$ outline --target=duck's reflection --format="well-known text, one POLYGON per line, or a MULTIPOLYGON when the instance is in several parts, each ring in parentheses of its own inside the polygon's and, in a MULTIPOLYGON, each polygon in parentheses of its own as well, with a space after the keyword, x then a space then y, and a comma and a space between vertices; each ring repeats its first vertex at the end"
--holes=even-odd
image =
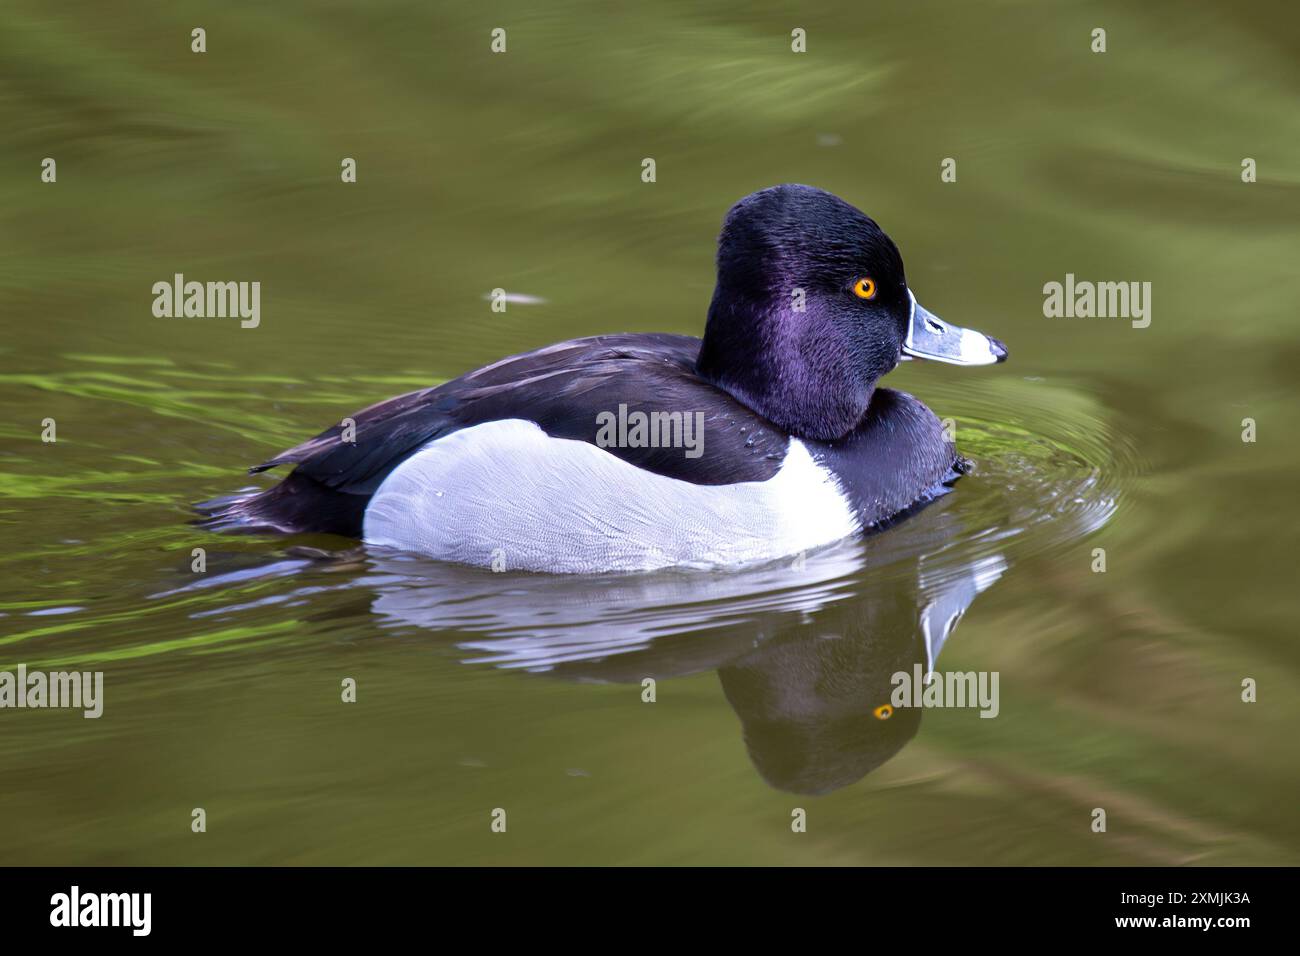
POLYGON ((958 539, 954 520, 939 506, 886 533, 779 566, 727 573, 684 572, 591 578, 501 574, 424 563, 408 558, 375 556, 367 583, 377 591, 372 610, 388 623, 456 632, 468 662, 523 669, 569 680, 637 683, 717 670, 725 696, 739 718, 751 760, 769 785, 797 793, 824 793, 856 782, 896 754, 918 731, 921 707, 892 708, 893 674, 933 670, 941 648, 974 598, 1001 576, 1007 565, 1000 553, 972 553, 968 539, 960 555, 944 544, 958 539))

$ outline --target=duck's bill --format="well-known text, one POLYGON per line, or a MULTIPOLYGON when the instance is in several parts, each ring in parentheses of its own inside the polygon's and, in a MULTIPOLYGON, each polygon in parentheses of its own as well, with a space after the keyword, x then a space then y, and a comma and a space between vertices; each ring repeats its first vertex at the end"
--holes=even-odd
POLYGON ((986 365, 1005 361, 1008 355, 1007 349, 1000 341, 977 331, 952 325, 941 320, 920 305, 910 291, 911 313, 908 332, 902 348, 904 356, 962 365, 986 365))

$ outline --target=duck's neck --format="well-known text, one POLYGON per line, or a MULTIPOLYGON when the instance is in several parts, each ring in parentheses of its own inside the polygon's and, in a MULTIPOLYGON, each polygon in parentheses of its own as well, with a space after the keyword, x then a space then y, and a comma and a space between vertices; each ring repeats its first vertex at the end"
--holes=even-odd
POLYGON ((875 381, 865 381, 854 360, 852 349, 839 341, 815 315, 762 311, 755 306, 715 294, 697 362, 698 374, 793 436, 824 441, 836 440, 850 433, 862 419, 874 393, 875 381))

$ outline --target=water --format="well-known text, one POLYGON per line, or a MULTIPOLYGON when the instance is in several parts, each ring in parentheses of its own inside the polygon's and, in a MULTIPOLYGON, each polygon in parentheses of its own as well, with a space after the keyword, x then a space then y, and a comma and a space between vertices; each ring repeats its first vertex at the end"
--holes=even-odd
POLYGON ((1297 197, 1297 14, 1287 5, 953 5, 833 6, 795 19, 779 5, 503 7, 489 24, 474 12, 389 3, 382 13, 296 4, 209 13, 209 53, 189 53, 190 14, 16 3, 0 36, 0 210, 1 581, 0 668, 103 670, 106 712, 0 711, 0 861, 8 863, 1295 863, 1299 858, 1294 533, 1297 197), (942 317, 1004 339, 1012 361, 988 370, 908 364, 888 377, 949 419, 976 471, 930 508, 879 535, 760 568, 582 579, 485 572, 358 550, 349 540, 218 537, 191 528, 188 504, 252 482, 241 470, 369 403, 555 340, 606 331, 700 332, 712 283, 712 241, 729 202, 782 180, 813 182, 868 210, 898 241, 919 299, 942 317), (262 324, 152 318, 150 287, 174 275, 263 282, 262 324), (1000 710, 912 710, 877 719, 895 670, 998 671, 1000 710), (1043 318, 1042 285, 1065 278, 1152 282, 1152 321, 1043 318), (494 315, 482 296, 498 286, 520 297, 494 315), (509 53, 491 57, 486 32, 507 26, 509 53), (809 30, 809 54, 787 53, 791 27, 809 30), (338 183, 341 157, 358 158, 358 183, 338 183), (58 159, 58 184, 38 182, 42 156, 58 159), (1095 25, 1108 28, 1109 53, 1088 52, 1095 25), (939 159, 957 158, 957 183, 939 182, 939 159), (1259 161, 1259 183, 1240 182, 1244 156, 1259 161), (1089 831, 1093 807, 1107 809, 1108 833, 1089 831), (808 810, 808 833, 790 833, 793 808, 808 810), (657 159, 658 182, 639 182, 644 156, 657 159), (496 807, 508 811, 508 834, 489 832, 496 807), (1259 703, 1240 702, 1245 677, 1258 681, 1259 703), (208 811, 208 833, 190 832, 194 807, 208 811), (206 548, 207 574, 191 572, 193 548, 206 548), (44 418, 56 419, 58 442, 39 441, 44 418), (343 679, 357 681, 357 703, 340 702, 343 679), (1241 442, 1245 417, 1257 420, 1258 441, 1241 442))

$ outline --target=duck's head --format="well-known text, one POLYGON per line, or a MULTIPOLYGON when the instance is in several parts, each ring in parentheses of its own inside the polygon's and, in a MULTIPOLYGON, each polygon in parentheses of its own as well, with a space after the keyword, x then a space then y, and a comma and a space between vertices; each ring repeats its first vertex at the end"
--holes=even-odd
POLYGON ((731 207, 718 242, 717 281, 698 364, 699 373, 794 435, 829 441, 849 433, 864 415, 878 379, 907 357, 922 358, 962 365, 990 364, 1005 360, 1008 352, 1002 343, 979 332, 950 325, 921 307, 907 284, 902 259, 895 244, 873 220, 834 195, 807 185, 779 185, 751 194, 731 207))

